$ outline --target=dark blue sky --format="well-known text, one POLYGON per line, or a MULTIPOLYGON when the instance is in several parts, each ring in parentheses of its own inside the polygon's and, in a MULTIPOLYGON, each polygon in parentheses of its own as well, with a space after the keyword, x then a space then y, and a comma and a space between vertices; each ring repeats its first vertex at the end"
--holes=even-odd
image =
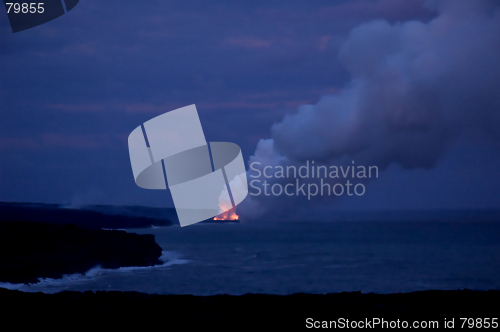
MULTIPOLYGON (((338 56, 354 28, 373 20, 384 19, 391 28, 412 20, 426 24, 436 18, 442 10, 439 4, 424 9, 423 1, 371 0, 339 1, 144 1, 114 1, 82 0, 72 11, 56 20, 13 35, 5 12, 0 13, 0 200, 84 204, 130 204, 156 206, 172 206, 169 192, 143 190, 134 185, 127 147, 127 135, 138 125, 162 113, 191 104, 196 103, 207 141, 231 141, 241 146, 246 161, 253 154, 260 139, 272 138, 281 145, 277 149, 286 155, 285 131, 271 130, 273 124, 282 122, 286 114, 296 114, 299 106, 318 103, 322 96, 340 94, 362 68, 338 56)), ((325 209, 337 206, 348 208, 424 208, 499 207, 500 184, 496 173, 500 164, 498 140, 479 138, 472 134, 447 144, 431 167, 418 165, 405 166, 405 159, 389 160, 378 180, 368 185, 366 195, 358 200, 340 199, 324 204, 325 209)), ((477 68, 468 68, 463 80, 470 81, 475 79, 468 71, 481 73, 488 61, 482 59, 477 68)), ((362 51, 367 59, 376 58, 378 43, 362 51)), ((451 86, 446 96, 465 93, 460 88, 451 86)), ((433 86, 426 85, 421 98, 432 96, 433 86)), ((490 84, 499 84, 498 77, 492 76, 490 84)), ((495 103, 483 107, 499 111, 495 103)))

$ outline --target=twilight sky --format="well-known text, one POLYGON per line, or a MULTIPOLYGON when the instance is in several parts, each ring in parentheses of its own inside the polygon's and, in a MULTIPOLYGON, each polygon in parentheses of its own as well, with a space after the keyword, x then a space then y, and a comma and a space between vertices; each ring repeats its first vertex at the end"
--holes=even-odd
POLYGON ((399 0, 307 1, 110 1, 82 0, 70 13, 38 27, 12 34, 5 11, 0 13, 0 200, 74 204, 102 204, 172 206, 169 192, 138 189, 133 180, 127 148, 127 135, 138 125, 162 113, 195 103, 208 141, 231 141, 241 146, 246 161, 257 160, 269 165, 288 164, 301 165, 307 160, 316 160, 327 165, 341 164, 349 160, 380 167, 379 179, 367 182, 364 197, 324 197, 313 202, 306 199, 253 197, 242 205, 243 214, 257 206, 264 214, 274 209, 297 216, 327 213, 332 209, 500 208, 500 181, 497 174, 500 164, 500 104, 499 95, 500 11, 495 1, 403 1, 399 0))

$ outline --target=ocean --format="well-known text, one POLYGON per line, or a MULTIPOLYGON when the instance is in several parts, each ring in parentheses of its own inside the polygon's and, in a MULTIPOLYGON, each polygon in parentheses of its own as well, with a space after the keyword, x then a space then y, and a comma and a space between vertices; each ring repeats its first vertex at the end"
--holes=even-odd
POLYGON ((393 293, 426 290, 500 290, 500 222, 368 222, 354 221, 350 222, 275 222, 212 224, 198 224, 186 227, 174 226, 126 230, 130 232, 154 234, 157 242, 163 249, 163 265, 152 267, 131 267, 112 270, 95 267, 83 275, 68 275, 61 279, 42 279, 39 283, 31 285, 0 283, 0 287, 31 292, 54 293, 67 290, 78 291, 134 291, 159 294, 187 294, 200 295, 261 293, 270 294, 315 293, 321 294, 348 291, 360 291, 364 293, 393 293))

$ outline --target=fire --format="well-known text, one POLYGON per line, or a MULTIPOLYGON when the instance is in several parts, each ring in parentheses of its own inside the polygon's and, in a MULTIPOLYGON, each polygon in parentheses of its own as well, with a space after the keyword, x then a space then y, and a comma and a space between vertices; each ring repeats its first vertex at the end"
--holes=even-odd
POLYGON ((234 208, 231 209, 219 215, 214 217, 213 220, 239 220, 239 216, 236 213, 234 208))
POLYGON ((224 186, 224 187, 219 197, 219 212, 220 214, 214 217, 213 220, 239 220, 239 216, 236 214, 235 207, 232 202, 230 196, 228 192, 227 186, 224 186))

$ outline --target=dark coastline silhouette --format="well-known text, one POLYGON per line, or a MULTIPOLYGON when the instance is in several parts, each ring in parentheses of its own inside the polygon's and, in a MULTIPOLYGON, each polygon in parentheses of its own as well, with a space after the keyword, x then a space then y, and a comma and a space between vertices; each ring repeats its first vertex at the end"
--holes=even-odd
POLYGON ((340 318, 365 322, 374 318, 386 321, 406 321, 410 324, 415 321, 437 321, 440 328, 444 328, 444 322, 454 320, 455 328, 460 328, 462 322, 460 318, 481 318, 498 316, 498 302, 500 291, 430 291, 396 294, 363 294, 359 292, 328 294, 294 294, 285 296, 258 294, 248 294, 240 296, 221 295, 209 296, 175 295, 157 295, 134 292, 63 292, 55 294, 31 293, 0 289, 0 297, 4 303, 9 303, 2 312, 4 322, 10 321, 21 322, 21 325, 59 327, 87 326, 92 327, 155 327, 167 330, 172 327, 179 331, 189 328, 216 328, 235 331, 252 329, 286 331, 307 330, 306 319, 329 322, 340 318), (26 314, 31 319, 25 320, 26 314))
POLYGON ((37 283, 39 278, 62 278, 63 274, 84 273, 96 266, 113 269, 128 266, 149 266, 162 263, 159 259, 162 252, 161 247, 155 242, 154 235, 145 234, 141 235, 118 230, 83 229, 73 225, 57 225, 38 222, 18 221, 0 222, 0 281, 14 283, 37 283))

